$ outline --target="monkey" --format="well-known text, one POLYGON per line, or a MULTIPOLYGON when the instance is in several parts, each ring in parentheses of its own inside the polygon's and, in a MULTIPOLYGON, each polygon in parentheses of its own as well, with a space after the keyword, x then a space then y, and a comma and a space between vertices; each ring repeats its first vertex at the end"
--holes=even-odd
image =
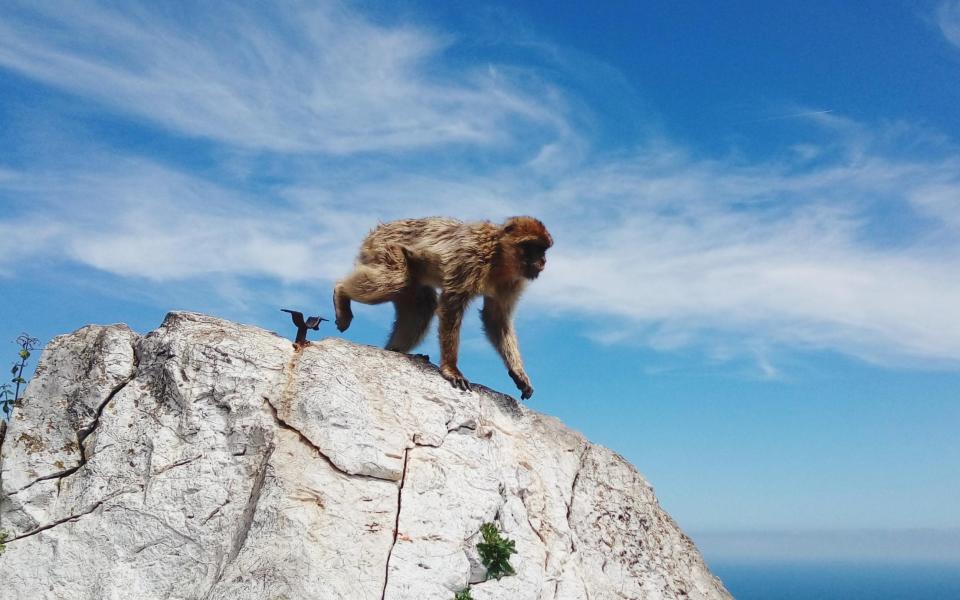
POLYGON ((501 226, 487 221, 466 223, 454 219, 439 217, 401 220, 380 224, 362 242, 354 271, 335 285, 333 297, 336 327, 345 332, 352 322, 351 299, 366 304, 394 303, 396 318, 385 349, 406 353, 422 341, 434 315, 438 316, 441 353, 440 374, 456 388, 468 391, 470 384, 457 366, 462 317, 472 298, 484 296, 481 318, 486 336, 500 355, 523 400, 529 399, 535 391, 525 370, 512 320, 514 309, 527 283, 536 279, 546 266, 546 252, 553 244, 553 239, 541 221, 528 216, 509 217, 501 226))

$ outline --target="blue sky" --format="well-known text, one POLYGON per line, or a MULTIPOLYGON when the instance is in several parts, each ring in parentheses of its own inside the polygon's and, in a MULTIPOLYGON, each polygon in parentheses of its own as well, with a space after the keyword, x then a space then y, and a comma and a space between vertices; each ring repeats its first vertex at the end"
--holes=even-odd
MULTIPOLYGON (((530 403, 628 457, 653 483, 663 504, 714 560, 752 556, 960 560, 960 110, 960 1, 936 2, 741 2, 721 9, 695 2, 527 3, 424 2, 286 3, 267 8, 258 3, 3 3, 0 19, 0 342, 26 330, 43 340, 89 323, 126 322, 142 333, 154 329, 168 310, 186 308, 289 332, 282 305, 331 316, 331 282, 348 272, 359 240, 378 220, 436 214, 475 219, 534 213, 545 221, 557 241, 547 270, 525 296, 517 316, 521 342, 536 392, 530 403)), ((512 392, 512 385, 472 314, 465 324, 461 367, 471 380, 512 392)), ((361 307, 347 339, 382 344, 393 315, 388 307, 361 307)), ((423 351, 439 356, 433 339, 423 351)))

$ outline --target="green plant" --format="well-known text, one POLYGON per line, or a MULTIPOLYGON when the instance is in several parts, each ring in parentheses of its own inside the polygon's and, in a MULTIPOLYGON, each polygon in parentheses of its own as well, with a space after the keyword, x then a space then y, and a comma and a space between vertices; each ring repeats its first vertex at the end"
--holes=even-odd
POLYGON ((470 588, 468 587, 461 591, 456 593, 454 600, 473 600, 470 592, 470 588))
POLYGON ((27 362, 31 355, 31 351, 36 347, 38 340, 23 332, 16 340, 18 347, 18 360, 14 362, 11 370, 12 378, 9 382, 0 385, 0 409, 3 413, 3 418, 9 417, 13 406, 20 398, 20 392, 21 386, 25 386, 27 382, 23 375, 27 362))
POLYGON ((6 549, 6 547, 4 543, 6 541, 8 534, 4 531, 0 531, 0 554, 1 556, 6 549))
POLYGON ((506 575, 514 575, 515 571, 509 562, 509 556, 516 553, 514 541, 501 536, 496 527, 493 523, 484 523, 480 529, 483 540, 476 545, 482 562, 486 568, 488 577, 498 579, 506 575))

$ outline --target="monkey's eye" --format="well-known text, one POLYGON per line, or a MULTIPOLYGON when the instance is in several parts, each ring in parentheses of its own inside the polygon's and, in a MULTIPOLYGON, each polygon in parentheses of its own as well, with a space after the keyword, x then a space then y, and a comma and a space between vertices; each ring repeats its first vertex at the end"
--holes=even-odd
POLYGON ((531 259, 536 259, 541 257, 545 254, 546 248, 541 244, 534 242, 526 242, 519 245, 524 258, 531 259))

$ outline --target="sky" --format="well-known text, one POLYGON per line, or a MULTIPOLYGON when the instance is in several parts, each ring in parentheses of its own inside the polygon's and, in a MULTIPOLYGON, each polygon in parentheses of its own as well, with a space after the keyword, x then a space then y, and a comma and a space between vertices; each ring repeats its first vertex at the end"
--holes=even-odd
MULTIPOLYGON (((521 346, 536 393, 528 404, 624 455, 652 482, 663 505, 714 561, 742 559, 960 560, 960 91, 960 1, 698 3, 694 2, 430 2, 40 3, 10 1, 0 7, 0 351, 15 358, 14 337, 25 330, 43 342, 89 323, 124 322, 143 334, 157 327, 170 309, 199 311, 292 334, 285 307, 332 318, 331 284, 349 272, 359 241, 379 220, 434 215, 498 221, 518 213, 541 217, 555 238, 547 269, 524 296, 516 317, 521 346)), ((461 368, 470 380, 513 393, 512 383, 471 312, 464 325, 461 368)), ((361 307, 346 339, 380 345, 393 318, 389 306, 361 307)), ((420 351, 440 357, 433 335, 420 351)))

